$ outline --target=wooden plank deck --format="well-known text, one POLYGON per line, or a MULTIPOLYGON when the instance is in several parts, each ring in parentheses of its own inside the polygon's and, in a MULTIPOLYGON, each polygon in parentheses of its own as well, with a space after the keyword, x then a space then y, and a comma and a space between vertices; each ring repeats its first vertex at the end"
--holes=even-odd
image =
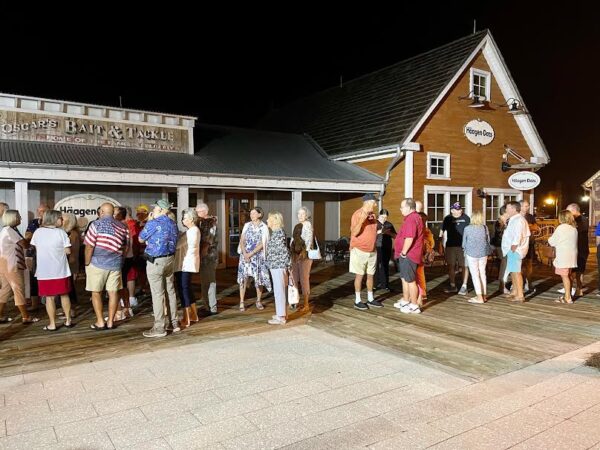
MULTIPOLYGON (((492 297, 486 305, 470 305, 461 295, 449 296, 443 293, 446 278, 441 267, 428 270, 429 300, 421 315, 404 315, 391 306, 399 294, 382 294, 386 308, 364 312, 353 309, 353 278, 344 264, 320 263, 312 274, 313 314, 295 314, 286 327, 307 324, 334 334, 378 346, 473 379, 485 379, 550 358, 600 340, 600 298, 589 294, 571 306, 554 303, 558 279, 547 266, 535 266, 537 295, 525 304, 512 304, 501 297, 492 297)), ((143 304, 138 315, 113 331, 96 332, 89 329, 93 314, 87 295, 82 293, 76 328, 49 333, 41 330, 46 321, 26 326, 19 323, 0 325, 0 376, 57 368, 62 366, 233 336, 254 334, 274 329, 265 323, 274 312, 272 296, 268 297, 265 310, 261 312, 252 307, 242 314, 238 310, 238 292, 234 283, 235 271, 228 270, 219 272, 219 314, 205 319, 181 333, 162 339, 145 339, 140 333, 152 326, 151 305, 149 300, 143 304)), ((588 266, 587 284, 595 295, 597 269, 594 254, 588 266)), ((394 274, 393 286, 398 287, 400 282, 394 274)), ((495 280, 489 287, 493 291, 498 286, 495 280)))

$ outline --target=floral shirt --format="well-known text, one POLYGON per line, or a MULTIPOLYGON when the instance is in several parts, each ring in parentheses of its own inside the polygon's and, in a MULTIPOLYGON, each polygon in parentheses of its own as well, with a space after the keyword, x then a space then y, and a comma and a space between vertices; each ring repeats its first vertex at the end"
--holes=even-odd
POLYGON ((291 264, 290 253, 287 245, 285 233, 283 229, 279 229, 272 232, 266 252, 266 264, 269 269, 287 269, 291 264))

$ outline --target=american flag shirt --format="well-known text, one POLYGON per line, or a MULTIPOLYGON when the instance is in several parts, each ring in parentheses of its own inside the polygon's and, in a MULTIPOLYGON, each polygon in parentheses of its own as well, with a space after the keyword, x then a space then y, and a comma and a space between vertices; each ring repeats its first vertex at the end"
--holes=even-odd
POLYGON ((127 226, 120 222, 109 216, 105 216, 91 223, 86 233, 84 241, 85 245, 93 246, 94 250, 91 261, 92 265, 101 269, 115 271, 120 271, 122 266, 124 250, 128 247, 129 237, 129 231, 127 226))

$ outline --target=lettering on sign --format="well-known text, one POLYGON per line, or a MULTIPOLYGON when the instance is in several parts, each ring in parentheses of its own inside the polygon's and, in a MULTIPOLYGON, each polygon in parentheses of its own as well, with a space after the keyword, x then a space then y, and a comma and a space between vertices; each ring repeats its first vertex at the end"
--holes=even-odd
POLYGON ((73 213, 78 219, 78 225, 84 230, 88 223, 98 218, 97 210, 102 204, 107 202, 112 204, 115 206, 121 206, 119 202, 112 198, 102 194, 88 193, 83 194, 76 194, 62 199, 55 204, 54 209, 62 212, 63 213, 73 213))
POLYGON ((464 133, 466 138, 471 142, 479 146, 489 145, 493 140, 495 136, 494 128, 488 123, 479 119, 468 122, 464 127, 464 133))
POLYGON ((537 174, 533 172, 521 171, 522 172, 517 172, 511 175, 508 180, 509 185, 514 189, 520 190, 524 191, 533 189, 537 187, 541 182, 541 178, 537 174))

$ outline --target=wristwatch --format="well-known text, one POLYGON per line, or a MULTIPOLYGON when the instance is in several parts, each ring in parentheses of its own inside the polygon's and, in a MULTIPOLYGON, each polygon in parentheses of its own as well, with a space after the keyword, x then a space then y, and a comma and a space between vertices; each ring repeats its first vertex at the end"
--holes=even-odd
POLYGON ((407 255, 403 253, 402 252, 400 256, 403 258, 406 258, 407 256, 407 255))

